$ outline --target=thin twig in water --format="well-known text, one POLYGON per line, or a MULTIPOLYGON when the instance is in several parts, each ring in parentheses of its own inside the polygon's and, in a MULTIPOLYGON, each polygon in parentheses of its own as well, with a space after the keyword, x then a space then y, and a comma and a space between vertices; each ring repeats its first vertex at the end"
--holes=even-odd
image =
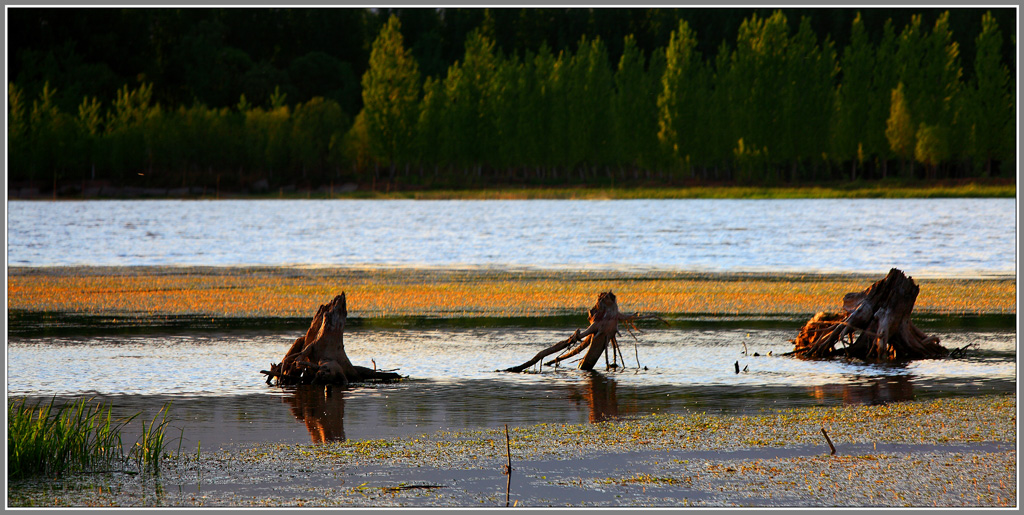
POLYGON ((509 507, 510 488, 511 478, 511 473, 513 469, 511 465, 510 440, 507 423, 505 425, 505 429, 507 449, 507 462, 503 469, 503 474, 508 476, 506 488, 506 507, 509 507))
POLYGON ((427 489, 444 488, 444 485, 436 485, 424 484, 422 485, 400 485, 396 486, 380 487, 385 491, 397 491, 415 489, 427 489))
POLYGON ((822 426, 821 431, 821 432, 824 436, 829 446, 831 451, 830 455, 835 455, 836 453, 836 449, 834 446, 825 429, 822 426))

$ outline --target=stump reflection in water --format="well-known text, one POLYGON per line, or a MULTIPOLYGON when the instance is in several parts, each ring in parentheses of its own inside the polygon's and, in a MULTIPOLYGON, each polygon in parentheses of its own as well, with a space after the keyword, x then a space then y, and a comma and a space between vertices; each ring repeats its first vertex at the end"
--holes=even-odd
POLYGON ((290 405, 291 412, 296 419, 304 423, 310 434, 313 443, 325 443, 346 440, 344 425, 345 402, 343 392, 334 390, 330 387, 308 385, 296 387, 290 396, 284 397, 284 402, 290 405))

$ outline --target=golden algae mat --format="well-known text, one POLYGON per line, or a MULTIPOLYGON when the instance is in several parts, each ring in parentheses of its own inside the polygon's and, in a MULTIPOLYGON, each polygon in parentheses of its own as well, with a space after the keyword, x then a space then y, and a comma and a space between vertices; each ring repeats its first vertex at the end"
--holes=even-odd
MULTIPOLYGON (((615 291, 623 311, 670 314, 749 315, 809 315, 822 310, 839 310, 844 293, 863 290, 882 276, 749 273, 722 274, 655 271, 594 271, 386 268, 217 267, 29 267, 8 269, 8 310, 28 312, 56 312, 103 315, 246 317, 305 317, 343 290, 347 296, 350 317, 528 317, 585 313, 601 291, 615 291)), ((1009 315, 1016 314, 1016 282, 1014 278, 914 278, 921 288, 914 312, 944 316, 1009 315)))

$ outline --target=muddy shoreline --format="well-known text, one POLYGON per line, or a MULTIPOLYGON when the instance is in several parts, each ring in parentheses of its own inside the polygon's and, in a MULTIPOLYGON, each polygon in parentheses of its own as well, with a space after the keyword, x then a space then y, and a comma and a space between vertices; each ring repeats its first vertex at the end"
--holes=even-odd
POLYGON ((317 445, 261 445, 193 454, 165 460, 159 478, 113 473, 85 475, 58 481, 28 481, 10 485, 8 506, 258 506, 291 507, 304 506, 503 507, 507 503, 521 507, 556 506, 803 506, 915 506, 1017 506, 1016 395, 1002 395, 860 406, 822 407, 769 411, 753 415, 689 414, 648 416, 583 425, 551 424, 508 428, 513 468, 510 485, 501 470, 507 459, 504 428, 459 432, 441 431, 416 437, 339 442, 317 445), (832 456, 820 429, 825 428, 837 451, 832 456))

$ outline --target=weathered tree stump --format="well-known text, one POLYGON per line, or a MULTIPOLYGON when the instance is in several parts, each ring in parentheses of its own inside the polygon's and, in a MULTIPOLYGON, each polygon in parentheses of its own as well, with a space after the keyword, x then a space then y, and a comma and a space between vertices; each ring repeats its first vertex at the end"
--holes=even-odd
POLYGON ((619 323, 623 322, 631 325, 637 320, 644 318, 657 318, 656 316, 639 314, 625 315, 620 313, 615 295, 610 291, 600 293, 597 302, 588 312, 589 327, 584 330, 577 329, 570 337, 537 353, 534 357, 520 365, 503 370, 507 372, 521 372, 529 368, 551 354, 565 350, 562 354, 544 364, 550 366, 586 351, 578 366, 579 370, 592 370, 603 354, 607 365, 611 368, 618 367, 616 355, 621 356, 617 340, 619 323), (608 365, 607 350, 612 350, 614 364, 608 365))
POLYGON ((939 337, 927 336, 911 322, 910 315, 919 292, 919 287, 900 270, 893 268, 885 278, 876 282, 864 291, 848 293, 843 298, 843 313, 820 312, 806 323, 795 340, 790 340, 796 345, 792 354, 805 358, 824 359, 842 356, 866 360, 897 361, 946 357, 950 352, 939 343, 939 337))
POLYGON ((305 335, 297 338, 287 351, 281 363, 271 365, 270 370, 261 370, 267 377, 267 384, 271 384, 276 377, 278 386, 308 384, 341 385, 357 382, 394 380, 402 378, 396 373, 352 365, 345 352, 344 345, 344 330, 347 318, 346 301, 344 291, 327 304, 319 307, 305 335))

